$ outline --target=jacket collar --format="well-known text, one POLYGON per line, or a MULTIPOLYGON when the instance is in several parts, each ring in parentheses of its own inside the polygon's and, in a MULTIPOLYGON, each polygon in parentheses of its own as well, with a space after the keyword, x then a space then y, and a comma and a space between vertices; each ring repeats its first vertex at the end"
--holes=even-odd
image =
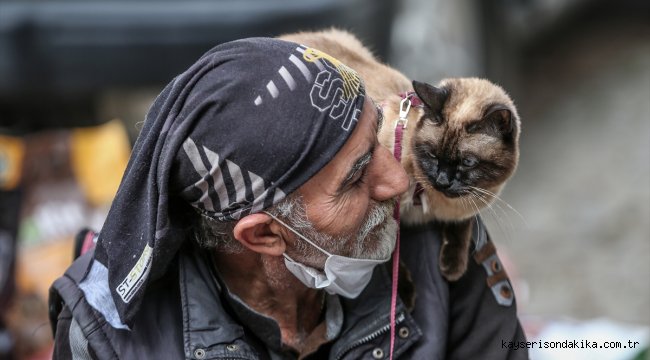
MULTIPOLYGON (((186 357, 195 359, 197 352, 207 359, 211 358, 239 356, 245 358, 257 358, 253 346, 244 340, 244 329, 230 314, 232 308, 231 301, 224 302, 223 291, 212 269, 212 264, 205 250, 192 249, 181 253, 179 264, 179 274, 183 316, 184 344, 186 357)), ((391 283, 390 276, 385 266, 377 266, 370 283, 356 299, 340 298, 344 316, 342 328, 339 337, 332 346, 332 358, 340 358, 359 345, 385 337, 383 342, 388 346, 390 331, 389 323, 390 311, 391 283)), ((408 326, 411 331, 407 341, 396 341, 395 355, 402 353, 422 335, 402 301, 398 297, 397 308, 397 325, 408 326)), ((273 325, 279 336, 279 329, 274 320, 266 318, 270 321, 269 326, 273 325)))
MULTIPOLYGON (((390 320, 391 280, 389 268, 390 262, 376 267, 371 281, 357 299, 346 299, 342 301, 345 317, 345 325, 341 336, 332 347, 333 359, 339 359, 356 347, 369 342, 377 343, 377 339, 383 338, 382 344, 383 352, 387 355, 390 338, 390 320)), ((397 328, 405 326, 409 328, 410 336, 406 339, 398 340, 395 344, 395 354, 396 358, 421 337, 421 332, 401 298, 398 296, 396 307, 396 324, 397 328)))

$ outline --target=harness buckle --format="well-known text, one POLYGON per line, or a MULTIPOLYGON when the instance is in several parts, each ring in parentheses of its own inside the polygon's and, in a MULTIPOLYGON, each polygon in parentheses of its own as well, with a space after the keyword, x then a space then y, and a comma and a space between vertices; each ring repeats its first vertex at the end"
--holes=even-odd
POLYGON ((412 103, 409 97, 405 97, 400 103, 399 119, 398 120, 395 126, 396 128, 399 124, 400 125, 405 129, 406 129, 408 121, 407 117, 412 105, 412 103))

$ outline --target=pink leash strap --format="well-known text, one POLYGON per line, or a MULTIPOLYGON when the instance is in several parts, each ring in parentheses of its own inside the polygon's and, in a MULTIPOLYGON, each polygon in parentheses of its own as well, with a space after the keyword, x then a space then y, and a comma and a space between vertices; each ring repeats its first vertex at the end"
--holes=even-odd
MULTIPOLYGON (((397 225, 397 232, 395 249, 393 253, 392 262, 392 288, 391 297, 390 320, 390 359, 393 360, 396 326, 396 305, 398 293, 398 285, 400 250, 400 202, 398 198, 395 206, 393 215, 397 225)), ((403 125, 399 120, 395 128, 394 157, 401 163, 401 158, 403 125)))

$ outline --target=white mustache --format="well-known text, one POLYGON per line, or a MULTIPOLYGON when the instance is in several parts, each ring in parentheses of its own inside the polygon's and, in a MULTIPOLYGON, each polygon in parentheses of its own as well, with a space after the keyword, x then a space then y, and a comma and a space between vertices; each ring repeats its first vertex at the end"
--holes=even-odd
POLYGON ((358 234, 355 244, 355 248, 351 256, 357 258, 376 259, 388 259, 394 249, 396 240, 397 224, 393 217, 394 203, 391 201, 386 201, 371 209, 358 234), (372 234, 375 239, 366 239, 372 234), (371 252, 369 246, 376 246, 371 252), (374 244, 369 244, 370 240, 374 244))
POLYGON ((378 226, 383 224, 387 219, 391 218, 394 206, 392 202, 384 202, 371 209, 364 224, 363 223, 360 230, 359 230, 357 238, 361 240, 366 238, 372 230, 378 226))

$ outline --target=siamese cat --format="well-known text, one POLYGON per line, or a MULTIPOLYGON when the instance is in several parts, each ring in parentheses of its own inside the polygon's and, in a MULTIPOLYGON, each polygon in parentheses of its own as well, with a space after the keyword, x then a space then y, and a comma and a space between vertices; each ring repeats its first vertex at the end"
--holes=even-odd
POLYGON ((378 134, 381 143, 394 151, 395 127, 399 117, 401 93, 414 91, 424 106, 410 108, 403 133, 401 162, 411 179, 410 190, 401 197, 401 220, 406 224, 419 224, 434 221, 442 223, 443 242, 441 247, 439 263, 442 274, 450 281, 458 280, 466 270, 471 239, 472 219, 482 209, 489 206, 516 169, 519 157, 518 142, 520 130, 520 120, 513 102, 502 88, 486 80, 475 78, 453 78, 443 80, 436 86, 416 81, 412 81, 396 70, 379 62, 357 38, 344 31, 332 29, 318 32, 304 32, 285 35, 279 38, 314 48, 334 57, 359 73, 365 84, 368 95, 382 106, 385 120, 378 134))

